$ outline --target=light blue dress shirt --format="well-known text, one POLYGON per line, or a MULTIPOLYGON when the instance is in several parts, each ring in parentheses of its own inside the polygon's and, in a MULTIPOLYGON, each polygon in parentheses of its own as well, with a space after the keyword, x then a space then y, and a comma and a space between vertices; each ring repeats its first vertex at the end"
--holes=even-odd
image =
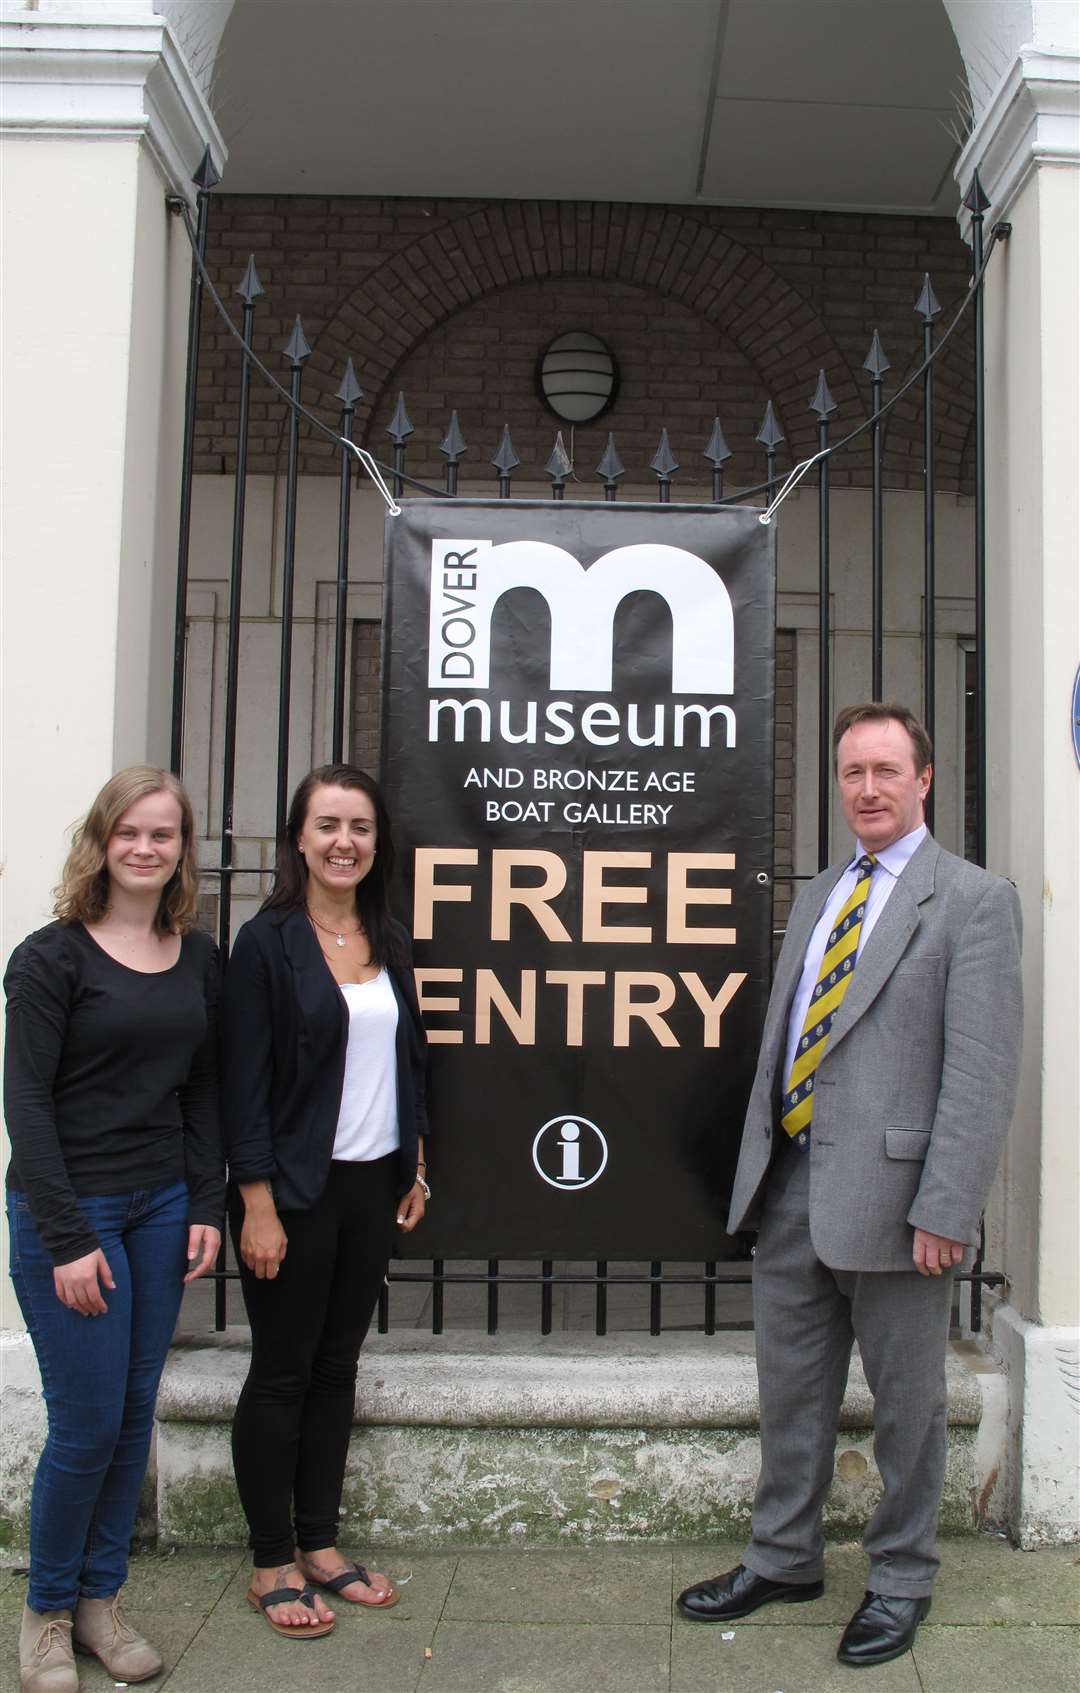
MULTIPOLYGON (((783 1083, 790 1073, 828 939, 837 915, 854 888, 857 880, 856 862, 869 850, 858 840, 852 860, 830 894, 810 938, 804 957, 803 967, 789 1015, 783 1083)), ((877 853, 856 953, 856 963, 900 875, 928 832, 926 824, 921 825, 877 853)))

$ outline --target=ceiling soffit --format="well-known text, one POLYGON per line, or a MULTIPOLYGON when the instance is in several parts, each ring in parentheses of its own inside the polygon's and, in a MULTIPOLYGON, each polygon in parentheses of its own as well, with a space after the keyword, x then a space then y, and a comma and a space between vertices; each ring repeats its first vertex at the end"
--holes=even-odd
POLYGON ((963 65, 941 0, 667 0, 383 0, 236 0, 222 39, 213 81, 213 102, 230 150, 225 192, 619 200, 952 214, 957 204, 951 177, 963 100, 963 65))

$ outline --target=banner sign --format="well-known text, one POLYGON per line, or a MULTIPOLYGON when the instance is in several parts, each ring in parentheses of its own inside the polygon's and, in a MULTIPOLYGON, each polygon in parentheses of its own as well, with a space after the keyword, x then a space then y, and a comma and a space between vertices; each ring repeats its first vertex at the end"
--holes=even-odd
POLYGON ((774 533, 750 511, 674 506, 454 500, 409 502, 387 525, 383 779, 402 864, 402 909, 414 937, 417 985, 430 1043, 431 1179, 437 1198, 407 1252, 428 1257, 704 1259, 724 1256, 726 1205, 766 1002, 770 969, 773 770, 774 533))

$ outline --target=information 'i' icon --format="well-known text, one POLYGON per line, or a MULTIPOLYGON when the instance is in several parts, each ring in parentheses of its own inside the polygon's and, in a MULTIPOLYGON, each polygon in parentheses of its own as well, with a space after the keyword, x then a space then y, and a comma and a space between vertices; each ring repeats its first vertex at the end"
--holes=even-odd
POLYGON ((563 1127, 558 1143, 562 1151, 560 1181, 567 1183, 580 1181, 580 1128, 575 1122, 568 1122, 563 1127))
POLYGON ((538 1130, 532 1144, 532 1159, 536 1171, 548 1185, 561 1191, 579 1191, 590 1186, 603 1174, 608 1162, 607 1140, 598 1126, 589 1119, 574 1113, 552 1117, 538 1130))

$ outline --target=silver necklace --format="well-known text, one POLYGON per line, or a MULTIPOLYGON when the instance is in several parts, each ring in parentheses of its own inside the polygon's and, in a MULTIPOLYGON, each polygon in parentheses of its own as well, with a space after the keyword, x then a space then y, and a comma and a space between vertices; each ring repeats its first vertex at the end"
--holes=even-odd
POLYGON ((323 923, 315 915, 309 908, 307 915, 314 926, 329 934, 333 935, 337 946, 343 949, 346 945, 348 935, 364 935, 363 925, 358 923, 357 929, 350 931, 345 931, 323 923))

